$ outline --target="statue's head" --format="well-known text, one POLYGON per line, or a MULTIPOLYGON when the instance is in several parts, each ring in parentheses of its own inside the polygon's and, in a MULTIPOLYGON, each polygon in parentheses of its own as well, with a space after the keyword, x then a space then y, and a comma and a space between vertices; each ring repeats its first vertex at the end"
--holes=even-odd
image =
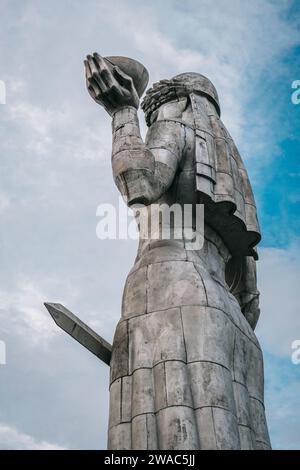
POLYGON ((145 114, 147 124, 150 125, 153 121, 153 117, 160 106, 166 103, 180 98, 187 97, 192 93, 197 93, 203 95, 212 102, 215 107, 218 114, 220 115, 220 106, 217 92, 214 86, 210 80, 204 76, 198 73, 189 72, 177 75, 169 80, 162 80, 159 82, 154 84, 153 87, 148 90, 141 106, 145 114))

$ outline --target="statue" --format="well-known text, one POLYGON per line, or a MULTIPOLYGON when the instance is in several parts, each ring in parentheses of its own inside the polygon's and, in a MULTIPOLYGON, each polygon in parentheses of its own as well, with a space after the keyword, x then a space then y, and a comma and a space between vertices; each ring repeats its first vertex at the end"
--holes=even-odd
MULTIPOLYGON (((110 363, 110 406, 108 440, 108 449, 271 449, 264 409, 262 353, 254 332, 259 315, 259 294, 256 284, 256 245, 260 239, 255 203, 247 173, 234 142, 220 119, 220 107, 216 89, 206 77, 197 73, 182 73, 169 80, 162 80, 147 91, 141 106, 149 129, 144 143, 141 137, 137 112, 140 98, 148 83, 148 71, 137 61, 122 57, 102 57, 96 53, 85 59, 86 82, 90 96, 106 110, 112 119, 112 170, 116 186, 130 207, 141 207, 139 223, 143 223, 162 206, 203 204, 204 210, 203 247, 191 250, 184 226, 179 238, 174 225, 169 227, 173 237, 164 237, 164 227, 159 225, 160 237, 141 237, 135 262, 128 276, 123 294, 122 315, 115 332, 110 363)), ((193 215, 191 228, 195 228, 197 215, 193 215)))

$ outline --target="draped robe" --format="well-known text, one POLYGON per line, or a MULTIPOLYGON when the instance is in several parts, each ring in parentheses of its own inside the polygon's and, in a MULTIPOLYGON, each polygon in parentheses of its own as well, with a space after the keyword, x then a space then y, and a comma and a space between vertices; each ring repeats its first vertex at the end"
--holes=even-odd
POLYGON ((260 239, 255 204, 248 176, 237 148, 221 120, 216 106, 202 93, 189 94, 161 105, 149 127, 145 143, 141 139, 136 109, 128 107, 118 111, 113 118, 113 141, 112 164, 114 178, 117 186, 129 206, 140 202, 146 205, 139 213, 139 224, 148 220, 151 210, 158 211, 163 204, 181 204, 204 204, 204 240, 202 249, 189 250, 184 229, 181 237, 140 238, 136 260, 128 276, 124 290, 121 317, 114 336, 110 379, 110 403, 108 449, 269 449, 270 444, 264 410, 262 353, 254 331, 259 314, 258 299, 259 294, 256 285, 256 245, 260 239))

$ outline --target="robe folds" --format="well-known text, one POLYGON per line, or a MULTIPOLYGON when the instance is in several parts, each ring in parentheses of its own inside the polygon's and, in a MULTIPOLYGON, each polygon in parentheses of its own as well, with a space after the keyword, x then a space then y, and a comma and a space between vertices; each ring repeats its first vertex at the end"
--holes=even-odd
POLYGON ((151 210, 158 210, 161 204, 204 204, 204 235, 202 247, 191 251, 183 229, 181 238, 140 239, 136 260, 127 278, 124 290, 121 317, 114 336, 110 378, 110 405, 108 443, 108 449, 159 449, 163 450, 230 449, 270 449, 270 443, 264 409, 263 361, 260 346, 253 331, 259 314, 255 272, 256 244, 261 240, 253 195, 247 173, 235 144, 223 124, 213 103, 198 92, 163 104, 149 127, 145 143, 141 139, 135 109, 123 109, 113 117, 113 148, 112 163, 114 178, 121 193, 129 202, 146 201, 139 224, 148 218, 151 210))

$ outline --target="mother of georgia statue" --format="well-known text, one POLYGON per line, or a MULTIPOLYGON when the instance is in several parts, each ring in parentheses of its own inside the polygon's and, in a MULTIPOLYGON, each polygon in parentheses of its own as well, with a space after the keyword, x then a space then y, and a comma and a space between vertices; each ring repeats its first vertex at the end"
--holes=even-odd
MULTIPOLYGON (((139 212, 139 228, 163 207, 203 205, 204 213, 202 244, 192 249, 185 222, 180 230, 171 217, 168 222, 171 236, 165 236, 164 222, 159 222, 155 236, 141 236, 136 260, 127 278, 123 296, 122 313, 114 335, 110 379, 110 406, 108 440, 108 449, 270 449, 270 443, 264 409, 262 352, 254 332, 259 315, 259 293, 256 286, 256 245, 260 239, 255 203, 247 173, 234 142, 220 119, 220 106, 216 90, 207 78, 197 73, 183 73, 171 79, 158 82, 146 93, 142 106, 148 127, 145 143, 141 138, 137 113, 140 98, 148 82, 148 72, 138 61, 122 57, 102 57, 96 53, 88 56, 85 62, 87 87, 92 98, 105 109, 112 118, 112 167, 114 180, 122 196, 130 207, 141 207, 139 212)), ((197 233, 197 210, 191 217, 191 227, 197 233)))

